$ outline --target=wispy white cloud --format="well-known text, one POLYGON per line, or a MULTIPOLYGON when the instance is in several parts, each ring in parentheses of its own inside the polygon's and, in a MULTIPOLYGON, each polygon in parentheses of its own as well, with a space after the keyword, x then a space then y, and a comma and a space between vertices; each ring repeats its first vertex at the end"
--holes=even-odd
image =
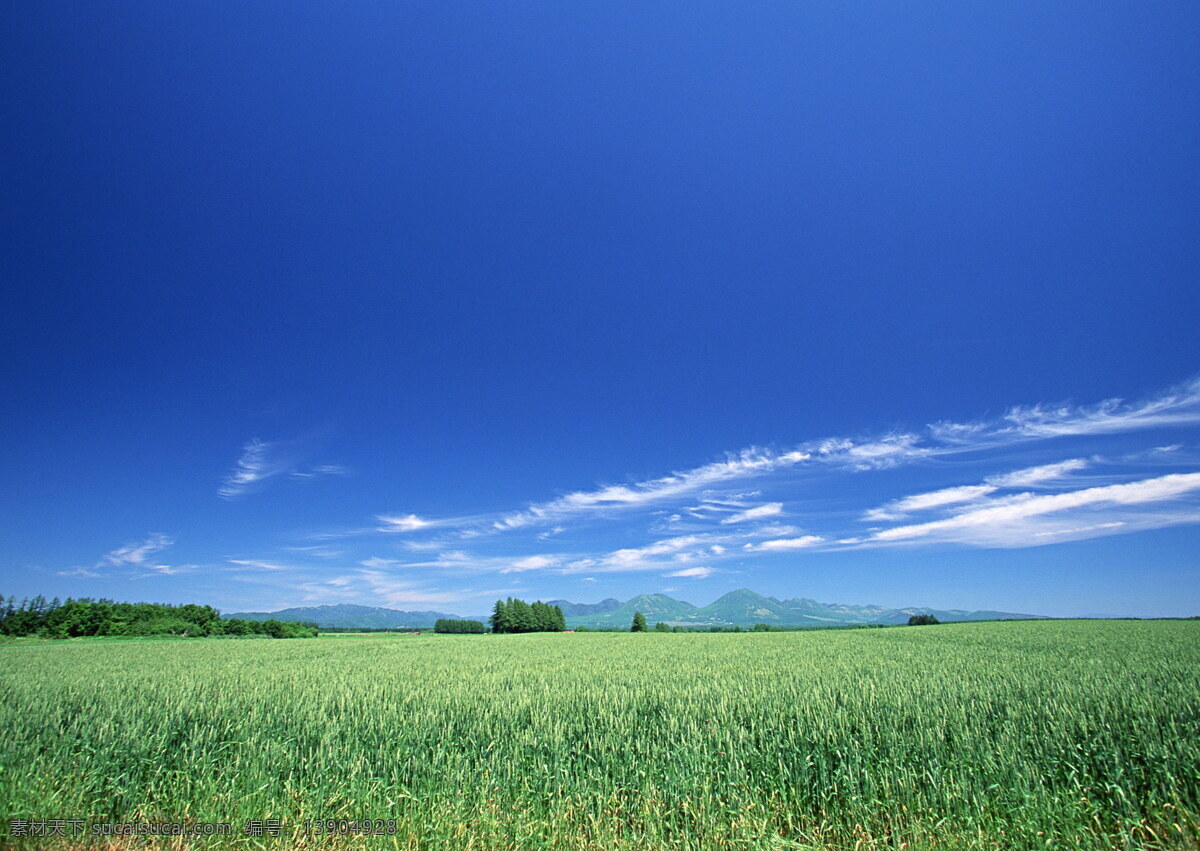
POLYGON ((1010 409, 1001 421, 964 423, 943 422, 929 426, 930 434, 937 439, 954 443, 983 443, 1016 438, 1040 438, 1102 434, 1200 423, 1200 376, 1143 401, 1128 403, 1118 398, 1110 399, 1091 406, 1070 404, 1017 406, 1010 409))
POLYGON ((142 543, 130 543, 109 552, 102 559, 101 563, 115 566, 124 565, 141 566, 151 556, 173 545, 174 539, 166 535, 155 533, 149 535, 142 543))
POLYGON ((342 477, 350 475, 350 471, 342 465, 326 464, 322 465, 316 465, 309 467, 291 470, 288 475, 292 478, 297 479, 311 479, 329 476, 338 477, 342 477))
POLYGON ((731 514, 720 521, 724 525, 737 524, 782 514, 782 502, 771 502, 731 514))
POLYGON ((261 570, 276 571, 291 570, 296 569, 295 566, 270 561, 243 559, 227 559, 228 563, 241 567, 246 567, 261 570))
POLYGON ((895 433, 877 439, 861 443, 845 438, 833 438, 819 441, 816 445, 814 454, 818 459, 827 464, 859 471, 886 469, 928 456, 931 452, 930 448, 921 446, 922 439, 919 435, 911 433, 895 433))
POLYGON ((922 541, 952 542, 982 546, 1019 547, 1045 543, 1046 539, 1106 530, 1131 530, 1194 522, 1200 519, 1200 512, 1193 510, 1141 513, 1139 507, 1176 500, 1200 490, 1200 472, 1167 475, 1135 482, 1094 487, 1065 493, 1039 494, 1026 493, 995 500, 983 507, 975 507, 943 519, 895 527, 875 532, 867 540, 879 543, 922 541), (1081 510, 1087 510, 1086 516, 1101 521, 1078 525, 1081 510))
MULTIPOLYGON (((1001 417, 974 423, 938 423, 922 429, 862 438, 830 437, 780 449, 753 446, 712 462, 660 476, 576 490, 520 509, 440 517, 421 508, 380 514, 366 528, 340 533, 339 537, 369 536, 381 554, 358 565, 409 581, 436 571, 440 582, 474 574, 563 574, 594 579, 606 573, 653 571, 663 575, 697 578, 736 558, 739 571, 753 564, 841 548, 954 542, 979 546, 1026 546, 1189 521, 1194 507, 1168 505, 1168 501, 1130 504, 1100 501, 1036 512, 1019 521, 1006 512, 1063 504, 1035 502, 1127 484, 1130 476, 1198 468, 1200 457, 1176 443, 1130 455, 1132 440, 1114 433, 1200 423, 1200 380, 1142 402, 1013 407, 1001 417), (908 482, 904 489, 867 501, 873 487, 895 487, 895 482, 908 482), (912 473, 874 474, 908 465, 912 473), (380 534, 393 535, 389 550, 378 542, 380 534), (1060 455, 1046 457, 1057 445, 1060 455)), ((246 479, 258 474, 252 445, 247 446, 246 479)), ((335 550, 362 556, 351 541, 335 550)), ((1166 443, 1160 433, 1149 446, 1166 443)))
POLYGON ((428 528, 434 524, 411 513, 403 516, 383 515, 377 515, 376 519, 382 524, 378 531, 391 532, 410 532, 428 528))
POLYGON ((302 441, 268 442, 254 437, 243 446, 241 455, 218 489, 218 495, 225 499, 232 499, 260 490, 272 479, 285 475, 293 479, 311 479, 330 476, 345 476, 350 472, 341 465, 327 464, 304 467, 299 465, 298 455, 304 454, 300 447, 302 441))
POLYGON ((909 496, 889 503, 881 507, 868 510, 864 515, 864 519, 871 522, 889 521, 899 519, 910 513, 974 500, 997 490, 996 486, 984 485, 973 485, 945 488, 937 491, 909 496))
MULTIPOLYGON (((834 437, 810 441, 783 451, 755 446, 729 453, 721 460, 655 478, 570 492, 553 500, 530 504, 526 509, 496 514, 430 519, 413 515, 381 515, 379 531, 417 532, 433 526, 457 528, 459 537, 465 539, 546 524, 555 524, 545 537, 559 533, 574 518, 615 516, 617 512, 649 508, 676 502, 678 507, 665 513, 665 526, 688 530, 687 516, 702 521, 716 514, 729 514, 728 523, 752 509, 743 502, 747 495, 719 491, 734 485, 805 469, 833 469, 859 473, 885 469, 1033 440, 1200 423, 1200 378, 1179 387, 1136 404, 1112 399, 1094 406, 1056 405, 1015 406, 997 420, 961 423, 946 421, 930 424, 921 433, 901 431, 865 439, 834 437), (678 503, 705 495, 698 504, 678 503)), ((989 493, 986 488, 1023 487, 1076 470, 1086 461, 1076 459, 1025 471, 1023 483, 1019 471, 959 489, 951 488, 922 496, 929 499, 974 499, 989 493)), ((878 509, 875 520, 894 519, 906 513, 953 503, 920 504, 918 495, 906 506, 898 503, 878 509)))
POLYGON ((175 540, 170 536, 159 533, 150 533, 142 542, 131 542, 110 551, 100 558, 92 568, 80 566, 56 572, 61 576, 78 576, 92 578, 102 577, 113 568, 123 568, 127 570, 140 571, 142 575, 171 575, 195 568, 192 564, 176 566, 158 563, 157 555, 174 544, 175 540))
POLYGON ((983 484, 956 486, 902 498, 865 512, 863 519, 869 522, 886 522, 900 520, 911 514, 951 505, 976 502, 1002 489, 1034 486, 1061 479, 1068 474, 1086 468, 1089 463, 1084 459, 1077 458, 1055 463, 1025 468, 1010 472, 986 477, 983 484))
POLYGON ((103 574, 92 569, 80 566, 69 569, 56 571, 56 575, 65 577, 76 576, 91 578, 101 578, 103 574))
POLYGON ((596 559, 585 559, 582 564, 577 562, 567 566, 573 572, 583 565, 588 571, 603 571, 614 572, 644 570, 658 570, 663 568, 662 556, 674 557, 686 550, 706 545, 714 538, 710 535, 685 535, 657 541, 641 547, 630 547, 618 549, 596 559))
POLYGON ((474 573, 492 573, 507 574, 546 570, 556 567, 571 557, 562 554, 482 555, 478 555, 462 550, 447 550, 439 553, 435 559, 423 561, 409 561, 375 558, 361 562, 366 567, 394 567, 408 570, 434 568, 474 573))
POLYGON ((377 569, 394 567, 403 563, 399 560, 395 559, 388 559, 376 556, 374 556, 360 561, 359 564, 369 569, 377 569))
POLYGON ((534 570, 541 570, 555 565, 558 563, 556 559, 546 556, 536 555, 519 559, 513 562, 506 568, 501 569, 502 573, 524 572, 534 570))
POLYGON ((1027 487, 1059 479, 1068 474, 1086 468, 1089 462, 1081 458, 1075 458, 1055 463, 1021 469, 1005 474, 990 476, 985 479, 988 484, 1000 488, 1008 488, 1027 487))
POLYGON ((791 467, 810 459, 812 454, 801 450, 779 453, 766 449, 753 447, 728 456, 723 460, 658 478, 627 485, 612 485, 589 491, 577 491, 549 502, 530 506, 527 510, 506 515, 493 523, 497 530, 512 529, 564 517, 601 510, 637 507, 691 494, 715 484, 748 478, 791 467))
POLYGON ((767 540, 757 544, 749 543, 742 548, 747 552, 783 552, 807 549, 811 548, 825 541, 821 536, 813 535, 805 535, 795 538, 767 540))
POLYGON ((670 572, 664 575, 668 577, 677 577, 699 579, 703 579, 708 577, 717 572, 714 568, 702 566, 696 566, 670 572))
POLYGON ((162 564, 149 564, 144 567, 149 571, 160 575, 177 575, 192 570, 197 569, 200 565, 190 564, 186 564, 173 566, 162 564))
POLYGON ((290 552, 302 553, 305 555, 328 560, 340 559, 345 556, 346 552, 319 545, 314 546, 290 546, 283 548, 290 552))
POLYGON ((451 605, 461 600, 463 595, 459 592, 431 589, 423 583, 398 578, 384 571, 363 569, 356 572, 369 588, 371 595, 384 605, 390 607, 397 607, 417 605, 451 605))
POLYGON ((220 496, 227 499, 235 498, 258 488, 268 479, 286 472, 290 465, 270 458, 271 444, 255 438, 245 444, 233 470, 228 474, 218 491, 220 496))

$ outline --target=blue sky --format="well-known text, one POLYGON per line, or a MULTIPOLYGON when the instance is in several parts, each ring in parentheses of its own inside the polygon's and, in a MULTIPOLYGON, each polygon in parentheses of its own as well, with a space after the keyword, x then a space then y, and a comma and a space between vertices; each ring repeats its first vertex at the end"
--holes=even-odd
POLYGON ((29 3, 0 11, 4 194, 0 309, 1 593, 209 602, 227 611, 344 602, 477 614, 498 594, 588 601, 662 590, 700 605, 742 585, 783 598, 1054 613, 1200 614, 1200 157, 1200 8, 1193 3, 641 4, 605 1, 562 4, 29 3))

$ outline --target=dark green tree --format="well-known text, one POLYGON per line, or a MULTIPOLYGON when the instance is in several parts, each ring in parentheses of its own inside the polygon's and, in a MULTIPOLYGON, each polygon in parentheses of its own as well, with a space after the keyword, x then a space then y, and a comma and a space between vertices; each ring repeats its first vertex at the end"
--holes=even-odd
POLYGON ((933 625, 941 623, 933 614, 917 614, 911 616, 908 621, 908 625, 933 625))
POLYGON ((633 632, 644 632, 648 631, 647 623, 644 615, 639 611, 634 615, 630 631, 633 632))
POLYGON ((660 632, 670 632, 671 628, 669 624, 660 621, 656 623, 655 631, 660 632))
POLYGON ((533 603, 531 607, 533 617, 535 625, 535 631, 543 632, 556 631, 556 626, 555 619, 552 608, 544 602, 538 600, 533 603))
POLYGON ((498 599, 495 603, 492 614, 489 620, 492 632, 497 634, 509 632, 510 620, 508 604, 504 601, 498 599))
POLYGON ((537 625, 532 607, 525 600, 513 599, 510 606, 512 625, 512 631, 519 633, 529 633, 537 630, 537 625))

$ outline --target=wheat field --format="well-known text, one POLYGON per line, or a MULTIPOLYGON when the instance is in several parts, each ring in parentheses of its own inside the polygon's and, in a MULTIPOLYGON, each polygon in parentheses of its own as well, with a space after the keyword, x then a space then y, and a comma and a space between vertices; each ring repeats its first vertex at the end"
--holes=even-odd
MULTIPOLYGON (((716 634, 598 634, 338 637, 306 641, 172 640, 19 641, 0 645, 0 798, 5 819, 81 819, 91 823, 216 822, 232 824, 229 836, 158 839, 154 847, 369 847, 415 849, 528 849, 1195 848, 1200 826, 1200 621, 987 623, 817 632, 716 634), (249 820, 278 819, 280 835, 247 835, 249 820)), ((65 848, 90 842, 134 848, 133 841, 83 836, 76 840, 1 838, 16 846, 65 848)))

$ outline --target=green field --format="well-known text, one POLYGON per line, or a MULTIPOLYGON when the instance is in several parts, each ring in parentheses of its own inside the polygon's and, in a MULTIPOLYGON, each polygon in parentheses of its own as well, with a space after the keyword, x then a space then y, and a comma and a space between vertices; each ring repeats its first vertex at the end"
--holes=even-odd
MULTIPOLYGON (((466 849, 1195 848, 1200 824, 1200 622, 1092 622, 981 623, 892 629, 786 633, 339 637, 312 641, 120 640, 29 641, 0 645, 0 799, 5 819, 83 818, 90 822, 205 821, 233 823, 232 837, 161 842, 154 847, 377 847, 466 849), (301 824, 306 819, 396 819, 392 837, 325 837, 301 824), (245 819, 280 818, 284 834, 276 840, 244 836, 245 819)), ((65 840, 41 840, 41 847, 66 847, 65 840)))

